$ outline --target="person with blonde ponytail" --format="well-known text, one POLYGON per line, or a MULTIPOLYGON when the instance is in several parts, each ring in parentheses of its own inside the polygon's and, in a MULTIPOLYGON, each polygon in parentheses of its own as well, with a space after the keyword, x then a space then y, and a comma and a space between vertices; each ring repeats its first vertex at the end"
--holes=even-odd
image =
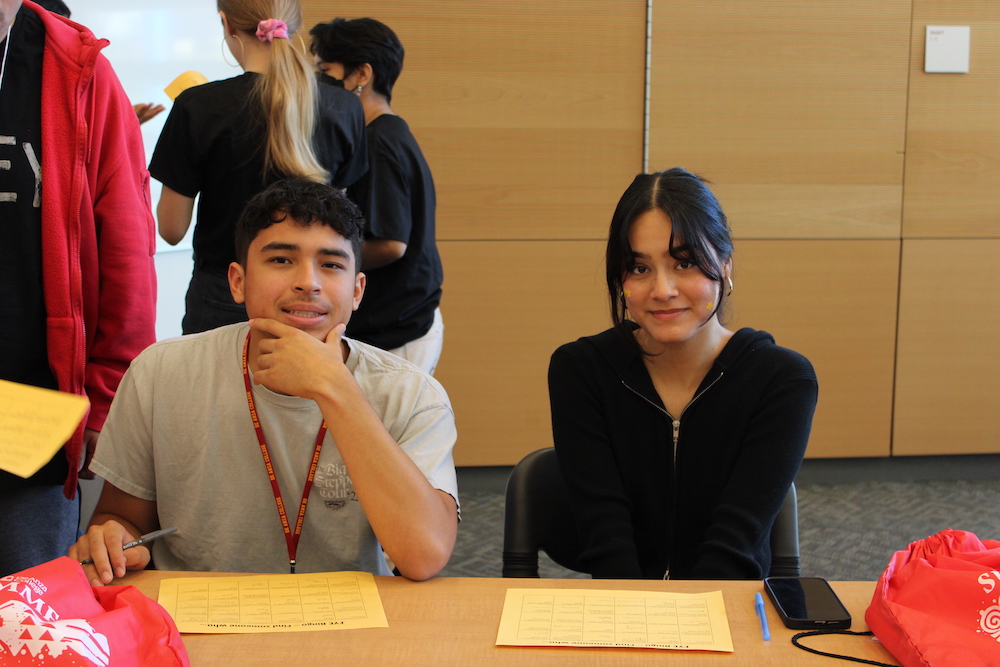
POLYGON ((344 188, 354 184, 367 170, 367 148, 363 107, 354 95, 332 86, 319 86, 310 61, 304 55, 301 40, 291 41, 302 21, 299 0, 216 0, 223 29, 223 58, 227 47, 244 74, 191 88, 178 95, 154 150, 149 173, 164 185, 157 209, 159 235, 174 246, 184 238, 193 218, 195 198, 199 197, 194 237, 194 269, 186 297, 186 311, 181 328, 185 335, 248 319, 243 306, 233 301, 227 279, 228 266, 236 260, 233 235, 236 221, 250 197, 281 178, 299 177, 344 188))

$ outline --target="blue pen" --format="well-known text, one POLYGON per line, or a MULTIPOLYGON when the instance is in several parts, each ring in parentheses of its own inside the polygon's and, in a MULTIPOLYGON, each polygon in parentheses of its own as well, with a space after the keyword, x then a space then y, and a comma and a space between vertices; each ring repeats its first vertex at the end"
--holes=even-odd
POLYGON ((755 593, 755 609, 760 622, 763 640, 768 641, 770 640, 770 632, 763 600, 761 593, 755 593))

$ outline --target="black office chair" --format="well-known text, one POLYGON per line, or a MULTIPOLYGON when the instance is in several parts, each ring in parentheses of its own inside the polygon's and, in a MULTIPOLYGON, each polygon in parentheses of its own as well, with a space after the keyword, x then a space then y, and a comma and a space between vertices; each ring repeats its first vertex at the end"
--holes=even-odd
POLYGON ((573 515, 568 490, 563 479, 554 450, 550 447, 535 451, 527 455, 514 467, 507 482, 505 501, 503 561, 502 577, 538 578, 538 551, 542 550, 559 565, 572 570, 583 571, 577 560, 582 547, 573 515))
POLYGON ((797 493, 794 483, 792 483, 773 524, 770 537, 770 543, 772 555, 769 576, 801 576, 801 568, 797 508, 797 493))
MULTIPOLYGON (((525 456, 513 469, 507 483, 505 501, 503 561, 502 577, 538 578, 538 551, 542 550, 556 563, 566 568, 583 572, 578 560, 582 545, 573 517, 569 494, 559 468, 554 448, 544 448, 525 456)), ((797 497, 793 483, 776 518, 771 535, 772 561, 770 576, 798 576, 800 572, 800 559, 797 518, 797 497)))

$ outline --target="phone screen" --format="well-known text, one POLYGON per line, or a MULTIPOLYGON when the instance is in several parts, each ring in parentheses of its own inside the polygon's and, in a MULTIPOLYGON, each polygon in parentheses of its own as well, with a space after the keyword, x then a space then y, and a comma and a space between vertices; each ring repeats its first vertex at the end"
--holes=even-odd
POLYGON ((765 582, 767 591, 782 617, 791 621, 802 621, 820 626, 838 624, 846 622, 848 627, 852 618, 825 579, 815 578, 768 578, 765 582))

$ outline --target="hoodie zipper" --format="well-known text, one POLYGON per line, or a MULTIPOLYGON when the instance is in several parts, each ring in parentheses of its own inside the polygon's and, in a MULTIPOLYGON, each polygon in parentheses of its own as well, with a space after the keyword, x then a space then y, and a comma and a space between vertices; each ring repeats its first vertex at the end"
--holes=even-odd
MULTIPOLYGON (((70 222, 70 236, 72 246, 67 255, 76 261, 71 270, 74 292, 70 296, 72 304, 79 305, 79 322, 82 339, 77 346, 84 361, 89 357, 89 350, 83 291, 81 214, 86 170, 92 159, 93 128, 96 105, 96 92, 93 87, 96 74, 96 63, 101 51, 109 42, 97 39, 94 43, 85 45, 80 64, 80 75, 75 92, 77 131, 76 140, 86 142, 75 155, 70 187, 73 217, 70 222), (86 106, 89 110, 89 115, 80 110, 86 106), (82 158, 82 164, 77 160, 82 158)), ((77 461, 69 463, 79 466, 86 458, 86 418, 77 429, 81 439, 81 447, 77 461)), ((86 397, 86 363, 83 363, 77 387, 86 397)), ((70 479, 75 482, 78 472, 70 471, 70 479)))
MULTIPOLYGON (((684 408, 678 417, 674 418, 665 408, 657 404, 640 392, 628 385, 625 380, 620 380, 623 386, 669 418, 672 423, 672 467, 671 492, 673 496, 673 514, 670 518, 671 530, 675 529, 677 474, 677 464, 678 448, 681 419, 686 411, 693 404, 723 377, 724 372, 720 372, 712 381, 712 382, 694 396, 684 408)), ((668 564, 663 576, 663 580, 669 580, 670 569, 669 554, 668 557, 668 564)))

